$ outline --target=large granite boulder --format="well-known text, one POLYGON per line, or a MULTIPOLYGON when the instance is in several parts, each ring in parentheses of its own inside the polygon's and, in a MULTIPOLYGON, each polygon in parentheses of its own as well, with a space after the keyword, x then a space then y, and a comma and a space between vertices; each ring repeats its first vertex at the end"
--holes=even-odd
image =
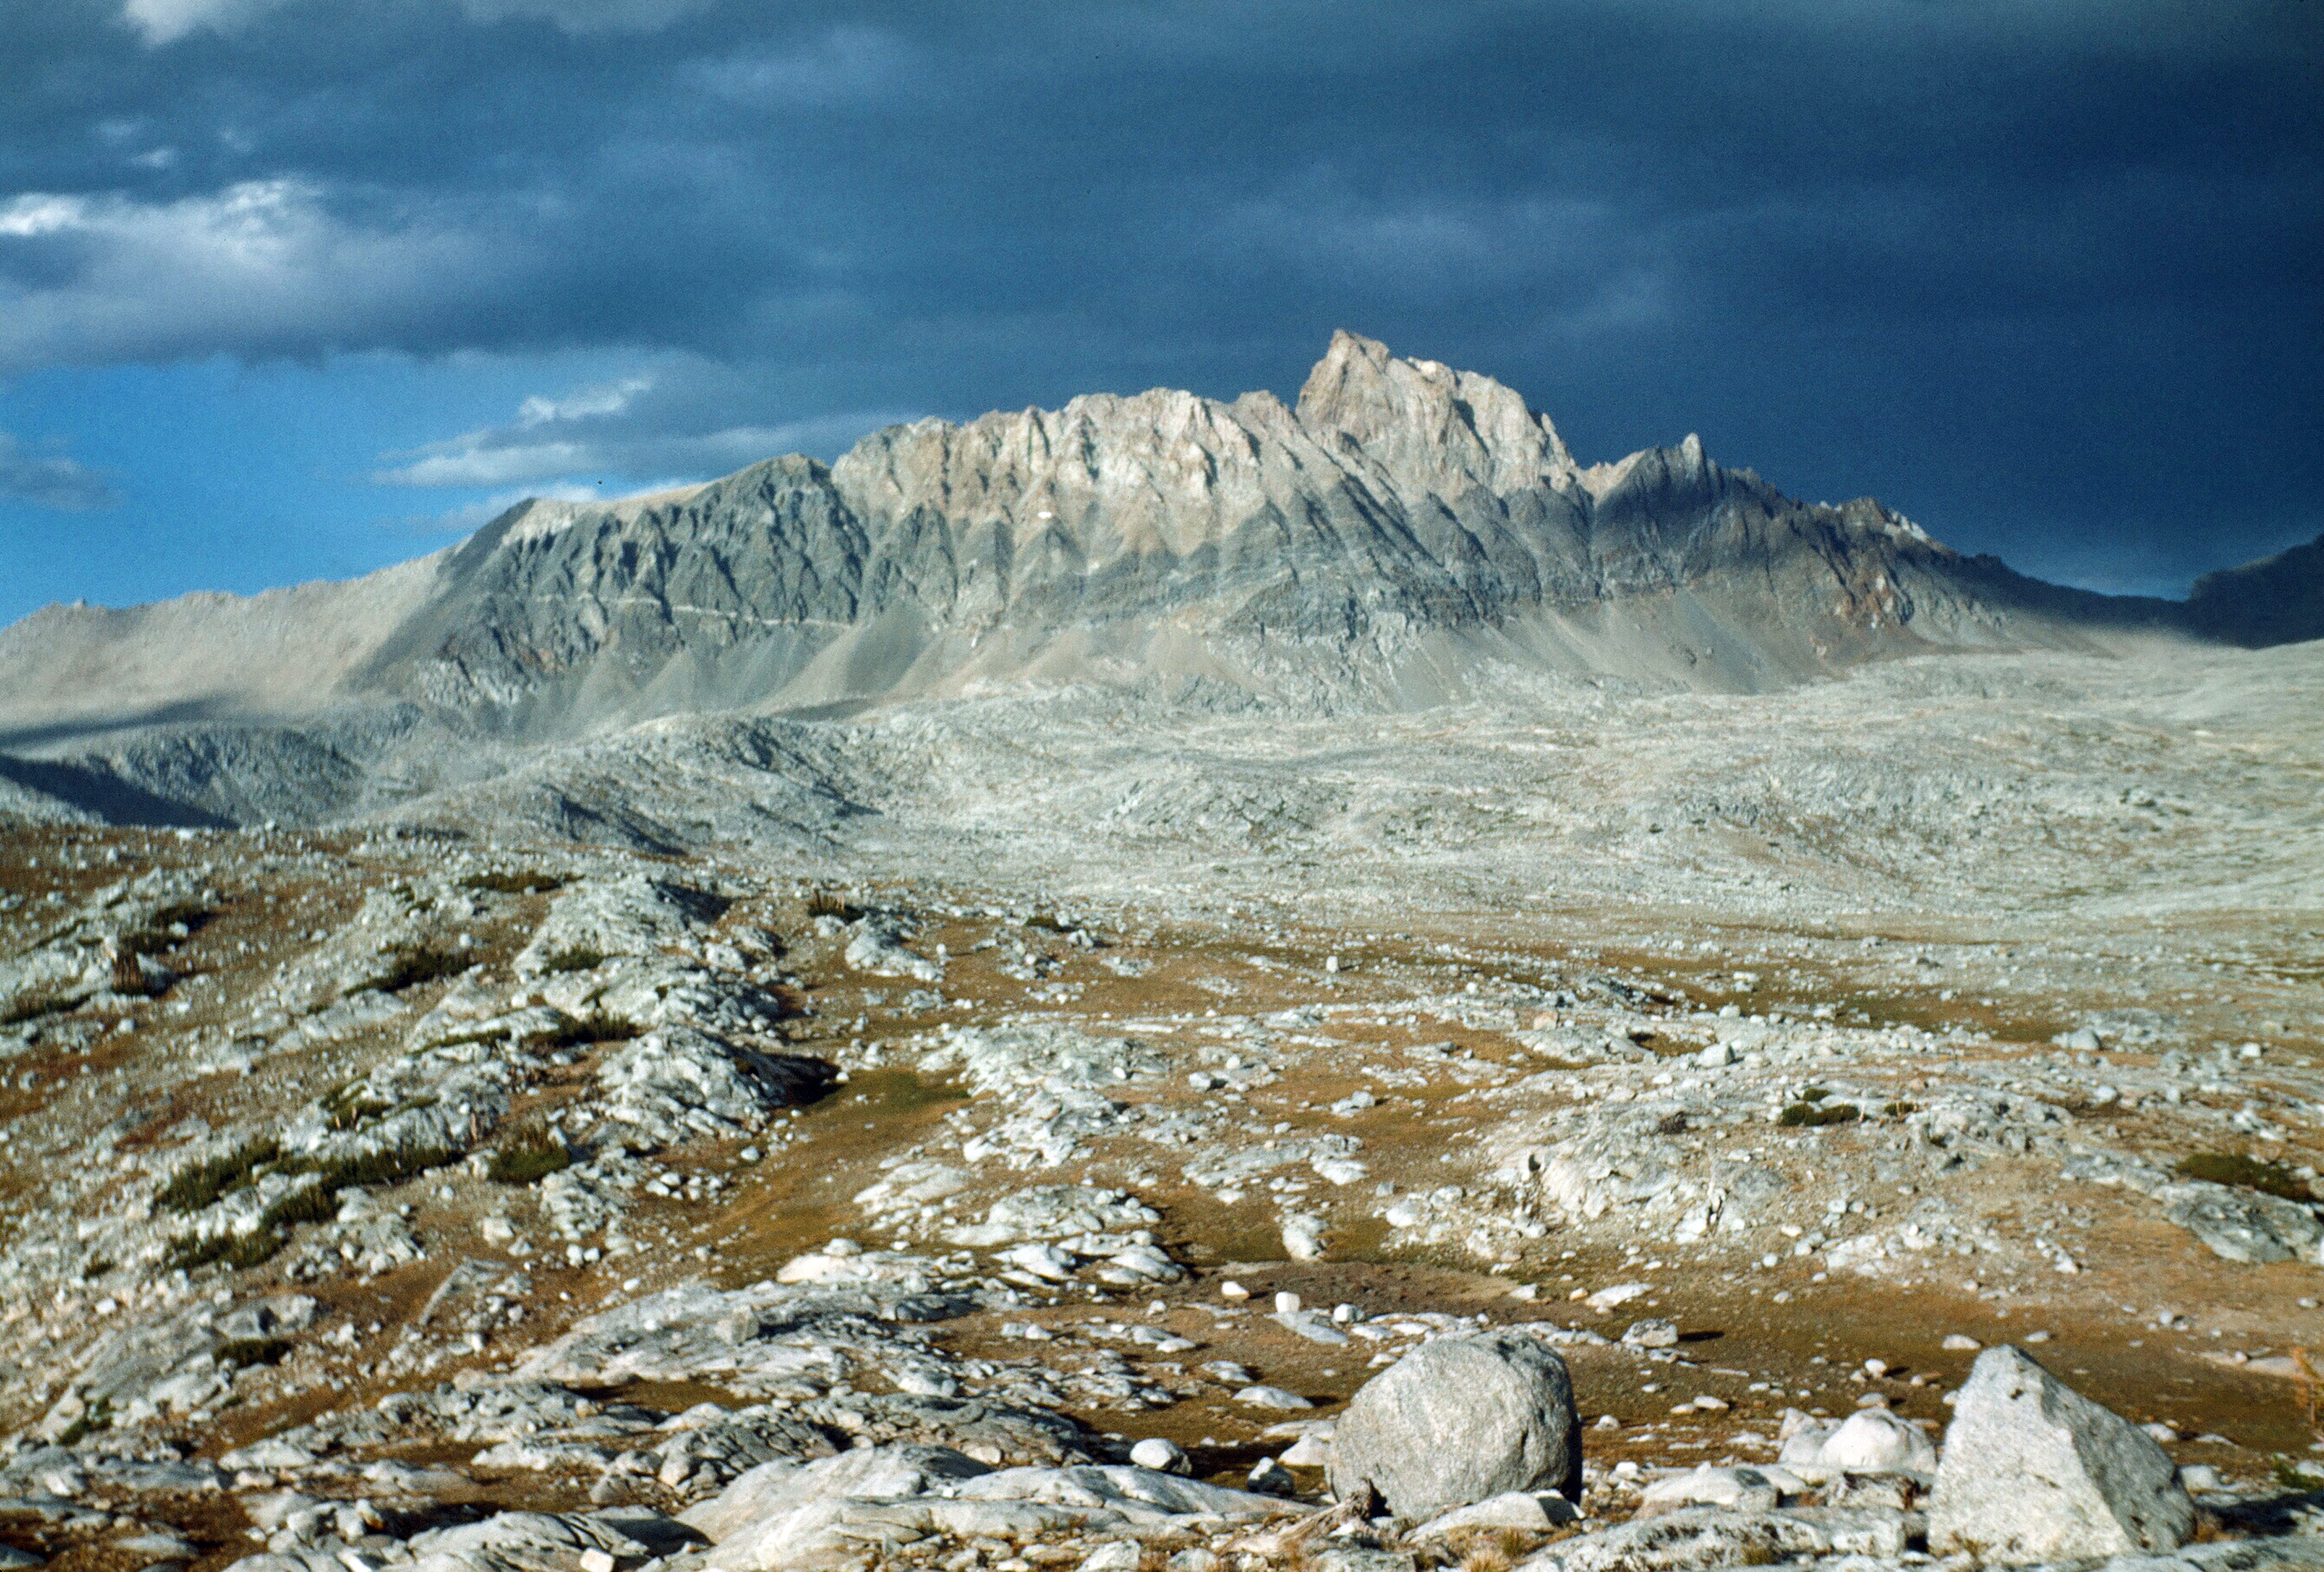
POLYGON ((2194 1526, 2194 1508, 2167 1453, 2137 1426, 2069 1389, 2033 1359, 2012 1345, 1981 1353, 1958 1395, 1954 1419, 1948 1429, 1930 1510, 1929 1541, 1932 1553, 1967 1552, 1985 1563, 2022 1564, 2170 1551, 2183 1543, 2194 1526))
POLYGON ((1342 1496, 1369 1481, 1397 1517, 1418 1521, 1511 1491, 1557 1489, 1572 1499, 1580 1490, 1581 1446, 1569 1373, 1562 1358, 1521 1331, 1505 1331, 1434 1340, 1413 1351, 1361 1388, 1336 1424, 1329 1482, 1342 1496))

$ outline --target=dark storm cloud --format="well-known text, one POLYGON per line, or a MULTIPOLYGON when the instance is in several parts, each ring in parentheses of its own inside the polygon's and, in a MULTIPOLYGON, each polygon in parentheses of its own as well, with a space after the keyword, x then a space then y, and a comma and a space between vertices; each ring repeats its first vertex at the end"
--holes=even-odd
MULTIPOLYGON (((1811 495, 1877 491, 1945 537, 2099 582, 2166 578, 2316 532, 2324 474, 2318 5, 2052 6, 1920 3, 1497 5, 742 5, 689 0, 95 0, 24 9, 0 36, 18 91, 0 104, 0 369, 189 357, 626 347, 664 357, 622 407, 544 422, 593 459, 627 456, 630 474, 713 467, 782 431, 837 431, 864 411, 977 410, 1171 382, 1215 393, 1295 384, 1335 325, 1503 377, 1553 413, 1587 458, 1701 430, 1716 453, 1811 495)), ((542 477, 561 462, 521 420, 383 462, 387 476, 542 477)))

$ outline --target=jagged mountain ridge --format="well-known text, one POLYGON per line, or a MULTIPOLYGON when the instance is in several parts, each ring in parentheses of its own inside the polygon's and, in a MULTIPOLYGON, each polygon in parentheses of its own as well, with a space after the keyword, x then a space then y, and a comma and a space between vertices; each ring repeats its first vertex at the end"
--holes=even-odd
MULTIPOLYGON (((1010 665, 974 652, 996 631, 1011 652, 1080 631, 1130 671, 1203 665, 1166 647, 1189 634, 1250 685, 1319 644, 1334 659, 1364 645, 1496 628, 1539 613, 1593 615, 1613 602, 1709 589, 1726 605, 1675 608, 1714 647, 1728 633, 1720 680, 1755 688, 1875 652, 1915 623, 1913 643, 2005 644, 2010 615, 2070 615, 2108 627, 2154 621, 2161 603, 2119 603, 2035 585, 1987 560, 1963 559, 1868 499, 1836 508, 1794 503, 1751 473, 1713 464, 1696 439, 1584 470, 1546 419, 1492 379, 1390 356, 1381 344, 1341 333, 1291 408, 1265 392, 1225 402, 1173 392, 1079 397, 1059 411, 992 414, 962 426, 931 420, 872 434, 829 467, 802 457, 776 458, 659 504, 625 512, 537 501, 511 511, 447 559, 447 591, 383 647, 365 683, 469 714, 741 703, 791 689, 807 702, 943 687, 1010 665)), ((1697 664, 1682 629, 1661 634, 1674 668, 1697 664)), ((1591 652, 1548 650, 1548 663, 1590 667, 1591 652)))
POLYGON ((1064 407, 888 428, 828 466, 798 456, 773 458, 706 485, 610 504, 524 502, 450 550, 346 587, 307 587, 244 602, 213 596, 120 612, 52 607, 0 635, 0 670, 13 673, 0 730, 14 747, 139 722, 286 718, 327 705, 412 705, 455 727, 546 739, 692 708, 826 707, 1056 680, 1403 706, 1461 693, 1507 664, 1744 689, 1772 688, 1882 654, 1960 648, 2090 647, 2110 635, 2186 630, 2179 606, 2063 590, 1950 550, 1873 500, 1809 505, 1708 458, 1697 439, 1583 468, 1547 419, 1505 385, 1338 333, 1292 407, 1264 392, 1224 402, 1172 391, 1078 397, 1064 407), (271 647, 299 672, 295 684, 267 670, 271 647), (226 624, 232 660, 204 660, 226 624))

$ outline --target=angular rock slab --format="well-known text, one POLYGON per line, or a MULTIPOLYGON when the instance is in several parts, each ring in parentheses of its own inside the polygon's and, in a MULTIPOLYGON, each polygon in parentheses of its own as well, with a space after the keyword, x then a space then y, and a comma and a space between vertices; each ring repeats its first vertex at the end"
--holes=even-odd
POLYGON ((1369 1480, 1397 1517, 1420 1521, 1508 1492, 1555 1488, 1571 1500, 1580 1493, 1581 1444, 1569 1372, 1560 1357, 1524 1333, 1507 1331, 1440 1339, 1423 1345, 1361 1388, 1337 1423, 1329 1476, 1333 1493, 1343 1496, 1369 1480))
POLYGON ((1957 1398, 1955 1417, 1948 1429, 1930 1509, 1929 1540, 1932 1553, 1968 1552, 1985 1563, 2024 1564, 2172 1550, 2184 1542, 2194 1525, 2194 1508, 2163 1448, 2131 1422, 2074 1392, 2024 1352, 2006 1345, 1980 1353, 1957 1398))
POLYGON ((2324 1238, 2324 1225, 2304 1207, 2290 1200, 2208 1183, 2171 1186, 2157 1193, 2165 1205, 2168 1220, 2193 1233, 2217 1256, 2237 1262, 2263 1264, 2295 1258, 2315 1259, 2315 1248, 2324 1238))

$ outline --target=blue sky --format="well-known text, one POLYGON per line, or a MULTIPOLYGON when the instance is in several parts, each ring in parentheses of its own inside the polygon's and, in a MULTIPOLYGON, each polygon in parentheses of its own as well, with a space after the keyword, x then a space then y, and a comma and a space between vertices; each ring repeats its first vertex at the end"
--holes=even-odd
POLYGON ((42 0, 0 11, 0 622, 51 599, 132 600, 352 574, 448 543, 521 495, 604 495, 718 474, 785 449, 831 457, 877 424, 1161 385, 1292 393, 1335 326, 1502 378, 1554 417, 1585 462, 1700 431, 1713 454, 1811 499, 1875 494, 1953 544, 2092 587, 2156 592, 2324 532, 2324 5, 1904 0, 1600 0, 1567 4, 724 4, 718 0, 42 0))

